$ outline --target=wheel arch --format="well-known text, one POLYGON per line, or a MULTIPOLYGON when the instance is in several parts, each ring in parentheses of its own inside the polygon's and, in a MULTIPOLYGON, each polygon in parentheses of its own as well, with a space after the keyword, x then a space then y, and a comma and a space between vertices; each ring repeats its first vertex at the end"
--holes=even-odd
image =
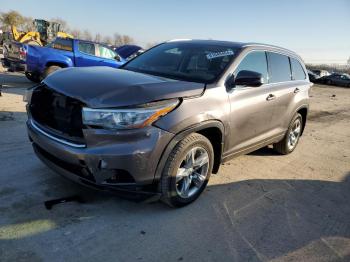
POLYGON ((158 182, 162 174, 162 171, 164 167, 170 153, 174 148, 177 144, 179 142, 186 136, 192 133, 198 133, 206 137, 211 143, 213 147, 214 153, 214 163, 212 173, 217 173, 220 167, 223 148, 224 142, 224 126, 222 122, 218 120, 208 120, 192 126, 176 134, 172 140, 168 144, 162 154, 161 158, 158 163, 155 174, 154 180, 158 182))
POLYGON ((299 113, 302 117, 302 126, 301 135, 302 135, 306 125, 308 111, 308 107, 305 105, 306 106, 302 106, 297 109, 296 113, 299 113))

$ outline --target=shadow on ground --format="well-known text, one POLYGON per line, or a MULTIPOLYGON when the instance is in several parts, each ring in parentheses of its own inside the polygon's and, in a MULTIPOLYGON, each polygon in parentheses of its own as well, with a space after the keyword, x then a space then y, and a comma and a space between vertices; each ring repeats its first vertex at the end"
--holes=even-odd
POLYGON ((37 172, 43 173, 48 178, 33 188, 33 194, 21 197, 7 207, 3 202, 17 192, 15 188, 5 188, 0 189, 1 214, 8 219, 0 224, 0 253, 8 260, 28 255, 33 259, 56 257, 51 261, 70 260, 70 251, 72 245, 78 249, 81 260, 118 258, 122 261, 133 261, 142 259, 146 261, 174 261, 179 260, 202 261, 264 261, 268 260, 289 261, 345 261, 350 258, 350 171, 343 182, 330 182, 314 180, 250 180, 221 185, 210 185, 205 193, 192 205, 179 209, 171 209, 159 203, 149 204, 132 202, 115 196, 86 189, 64 180, 43 167, 38 167, 37 172), (77 193, 89 201, 85 204, 71 203, 62 204, 49 211, 44 208, 43 200, 70 195, 77 193), (45 188, 40 193, 39 188, 45 188))

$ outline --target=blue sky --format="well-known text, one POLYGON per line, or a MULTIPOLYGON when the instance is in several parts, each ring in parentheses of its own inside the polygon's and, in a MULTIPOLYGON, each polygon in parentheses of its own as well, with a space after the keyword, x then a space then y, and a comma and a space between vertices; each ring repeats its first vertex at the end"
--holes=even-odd
POLYGON ((104 35, 111 35, 115 32, 132 36, 141 45, 152 42, 157 42, 175 38, 190 38, 230 40, 235 41, 262 42, 282 46, 298 52, 306 62, 331 62, 345 63, 350 56, 350 0, 247 0, 242 1, 216 0, 147 0, 119 0, 62 0, 58 1, 22 0, 0 0, 0 11, 16 10, 27 16, 48 19, 56 17, 60 17, 67 21, 72 28, 89 29, 93 34, 98 32, 104 35))

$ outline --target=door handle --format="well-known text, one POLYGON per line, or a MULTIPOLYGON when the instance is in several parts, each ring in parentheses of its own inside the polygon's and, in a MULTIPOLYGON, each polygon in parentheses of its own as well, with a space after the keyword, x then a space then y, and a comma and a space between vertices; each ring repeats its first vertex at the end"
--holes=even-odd
POLYGON ((294 93, 297 93, 301 90, 299 88, 295 88, 294 93))
POLYGON ((266 99, 268 101, 274 100, 276 97, 275 95, 271 94, 269 94, 266 99))

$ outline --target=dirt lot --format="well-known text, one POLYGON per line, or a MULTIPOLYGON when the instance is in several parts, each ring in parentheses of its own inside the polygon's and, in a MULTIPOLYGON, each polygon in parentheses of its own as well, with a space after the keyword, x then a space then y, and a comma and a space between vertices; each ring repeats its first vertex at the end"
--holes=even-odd
POLYGON ((225 261, 350 261, 350 89, 314 86, 312 91, 311 104, 312 108, 305 132, 296 151, 288 156, 279 156, 268 148, 237 158, 224 165, 218 175, 212 176, 208 189, 194 204, 181 209, 171 209, 160 203, 147 204, 137 203, 109 195, 88 190, 63 179, 44 166, 35 156, 27 139, 25 127, 25 106, 21 99, 25 87, 31 85, 23 76, 3 73, 0 77, 0 83, 5 84, 0 100, 0 261, 225 261), (44 200, 67 196, 77 192, 89 200, 85 204, 69 203, 56 206, 50 211, 44 208, 44 200))

